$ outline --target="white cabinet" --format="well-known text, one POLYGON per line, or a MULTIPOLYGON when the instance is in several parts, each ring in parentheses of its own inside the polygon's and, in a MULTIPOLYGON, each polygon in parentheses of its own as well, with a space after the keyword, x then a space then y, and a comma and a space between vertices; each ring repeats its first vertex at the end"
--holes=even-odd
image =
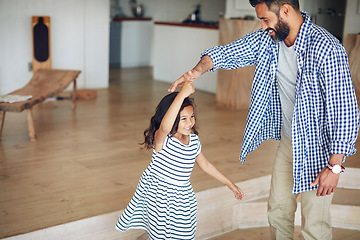
POLYGON ((146 66, 150 66, 151 54, 151 50, 153 34, 153 22, 149 19, 134 19, 120 18, 122 19, 117 19, 111 23, 110 32, 110 67, 119 67, 124 68, 146 66))

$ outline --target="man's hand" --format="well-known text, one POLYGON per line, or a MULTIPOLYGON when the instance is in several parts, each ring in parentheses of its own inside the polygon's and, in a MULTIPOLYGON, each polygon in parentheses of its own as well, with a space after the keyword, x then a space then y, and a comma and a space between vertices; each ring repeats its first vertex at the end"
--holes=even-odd
POLYGON ((178 87, 182 87, 183 86, 185 82, 194 82, 197 78, 201 76, 201 74, 197 72, 193 69, 185 73, 179 78, 175 81, 173 83, 168 90, 170 92, 174 92, 178 87))
POLYGON ((202 58, 195 67, 191 70, 185 73, 179 78, 175 81, 173 83, 168 90, 169 92, 173 92, 179 87, 183 86, 184 82, 193 82, 197 79, 204 73, 209 70, 213 68, 213 63, 211 58, 207 55, 206 55, 202 57, 202 58))
MULTIPOLYGON (((334 174, 328 167, 324 167, 321 172, 317 175, 316 179, 309 185, 311 186, 315 186, 319 184, 317 191, 317 196, 322 196, 329 195, 334 192, 335 192, 339 180, 340 174, 334 174)), ((341 165, 345 154, 332 154, 330 157, 329 162, 332 166, 336 164, 341 165)))
POLYGON ((317 176, 315 180, 309 185, 312 186, 317 186, 315 185, 319 184, 319 186, 317 190, 317 196, 322 196, 329 195, 335 191, 339 180, 340 174, 334 174, 329 168, 325 167, 317 176))

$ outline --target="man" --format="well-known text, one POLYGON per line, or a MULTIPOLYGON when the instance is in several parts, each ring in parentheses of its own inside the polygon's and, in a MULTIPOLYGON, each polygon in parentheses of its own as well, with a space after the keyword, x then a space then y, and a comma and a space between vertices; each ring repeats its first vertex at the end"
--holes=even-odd
POLYGON ((324 29, 313 24, 306 13, 300 12, 298 0, 250 0, 250 4, 255 8, 257 16, 261 21, 262 28, 224 46, 219 46, 206 50, 198 64, 191 70, 183 75, 172 84, 168 91, 173 91, 185 81, 194 81, 205 72, 220 69, 233 69, 256 64, 249 110, 240 156, 240 160, 244 163, 246 156, 266 139, 276 139, 280 142, 274 163, 268 205, 268 217, 272 239, 293 239, 294 219, 296 208, 296 198, 301 193, 302 232, 305 239, 333 239, 330 218, 330 206, 341 172, 345 169, 342 165, 346 156, 354 154, 359 124, 359 111, 349 70, 346 53, 340 42, 324 29))

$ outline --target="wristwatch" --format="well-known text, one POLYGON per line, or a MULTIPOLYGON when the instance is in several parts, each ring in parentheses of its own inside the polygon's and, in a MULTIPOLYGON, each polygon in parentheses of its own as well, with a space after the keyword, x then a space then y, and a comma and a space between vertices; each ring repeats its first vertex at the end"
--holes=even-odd
POLYGON ((337 165, 339 164, 332 165, 328 163, 327 163, 326 167, 328 167, 334 174, 338 174, 345 171, 345 167, 341 166, 343 165, 337 165))

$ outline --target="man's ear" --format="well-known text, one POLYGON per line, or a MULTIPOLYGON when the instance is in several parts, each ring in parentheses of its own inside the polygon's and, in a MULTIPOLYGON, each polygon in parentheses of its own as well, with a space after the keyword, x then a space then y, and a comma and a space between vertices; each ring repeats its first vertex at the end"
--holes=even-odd
POLYGON ((280 9, 279 14, 279 16, 283 17, 281 18, 286 18, 290 15, 291 9, 292 7, 288 4, 283 4, 280 9))

